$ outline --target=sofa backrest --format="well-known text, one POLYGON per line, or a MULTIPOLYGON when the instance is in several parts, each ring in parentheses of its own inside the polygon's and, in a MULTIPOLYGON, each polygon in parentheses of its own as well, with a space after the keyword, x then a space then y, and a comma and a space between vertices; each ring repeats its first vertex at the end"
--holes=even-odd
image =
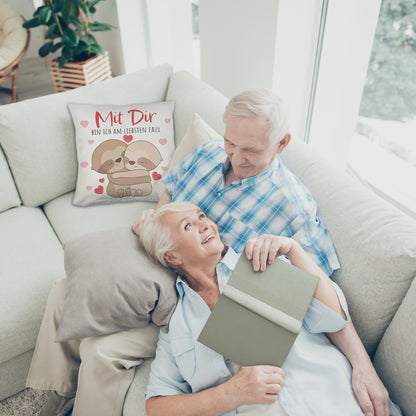
POLYGON ((161 101, 165 100, 169 80, 173 68, 169 65, 162 65, 155 68, 143 70, 70 91, 7 105, 0 106, 0 143, 5 153, 23 204, 27 206, 38 206, 75 189, 77 169, 76 147, 74 138, 75 132, 71 117, 67 107, 67 103, 116 104, 134 104, 161 101))
POLYGON ((0 213, 6 210, 20 205, 21 201, 14 183, 7 161, 3 152, 2 148, 0 146, 0 209, 0 213))

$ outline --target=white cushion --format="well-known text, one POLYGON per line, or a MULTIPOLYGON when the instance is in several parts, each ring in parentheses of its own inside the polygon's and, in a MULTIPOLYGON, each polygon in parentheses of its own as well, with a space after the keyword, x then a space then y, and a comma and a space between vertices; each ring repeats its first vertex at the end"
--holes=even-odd
POLYGON ((0 203, 0 212, 1 212, 10 208, 15 207, 21 204, 19 196, 9 169, 7 162, 0 147, 0 196, 1 194, 0 203))
POLYGON ((317 154, 310 146, 291 143, 282 154, 282 160, 303 182, 317 201, 319 215, 327 227, 335 246, 342 268, 334 273, 333 278, 343 289, 349 305, 352 319, 371 357, 416 274, 416 222, 377 196, 343 172, 334 164, 328 162, 317 154))
POLYGON ((82 206, 123 202, 131 202, 136 200, 158 202, 158 196, 155 190, 155 186, 163 177, 168 168, 173 153, 175 149, 173 119, 174 102, 143 103, 119 105, 109 104, 94 105, 69 103, 69 107, 75 127, 78 165, 78 173, 74 204, 82 206))
POLYGON ((0 216, 0 227, 1 231, 0 248, 1 257, 0 278, 1 285, 0 296, 0 324, 1 332, 0 355, 0 363, 4 362, 33 348, 42 318, 47 296, 53 283, 65 277, 63 262, 63 249, 42 211, 38 208, 19 207, 3 212, 0 216))
POLYGON ((104 103, 123 104, 135 102, 151 102, 164 101, 172 68, 168 64, 151 69, 147 69, 121 76, 95 84, 66 92, 24 101, 12 104, 0 106, 0 141, 7 158, 23 203, 29 206, 37 206, 75 189, 77 171, 74 127, 67 106, 67 102, 89 103, 104 103))

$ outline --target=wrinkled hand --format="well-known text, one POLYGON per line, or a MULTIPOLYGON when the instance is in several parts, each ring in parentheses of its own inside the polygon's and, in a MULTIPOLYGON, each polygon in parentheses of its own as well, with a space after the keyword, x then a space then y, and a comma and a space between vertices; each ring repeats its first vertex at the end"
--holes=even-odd
POLYGON ((272 264, 274 260, 277 256, 286 255, 290 252, 296 243, 293 239, 285 237, 266 234, 248 240, 246 244, 245 251, 247 258, 252 261, 254 271, 264 271, 267 264, 272 264))
POLYGON ((371 367, 365 370, 361 367, 357 369, 353 368, 352 379, 352 387, 362 410, 366 416, 390 416, 389 405, 389 395, 387 390, 378 376, 373 367, 371 367))
POLYGON ((133 225, 132 224, 132 229, 135 234, 139 236, 143 225, 147 220, 149 218, 154 214, 155 210, 153 209, 147 209, 149 210, 142 211, 135 221, 133 225))
POLYGON ((242 405, 268 403, 272 403, 277 400, 277 396, 281 389, 283 384, 284 372, 281 368, 267 365, 260 365, 249 367, 241 367, 235 375, 226 383, 229 390, 229 394, 232 399, 236 401, 236 407, 242 405))

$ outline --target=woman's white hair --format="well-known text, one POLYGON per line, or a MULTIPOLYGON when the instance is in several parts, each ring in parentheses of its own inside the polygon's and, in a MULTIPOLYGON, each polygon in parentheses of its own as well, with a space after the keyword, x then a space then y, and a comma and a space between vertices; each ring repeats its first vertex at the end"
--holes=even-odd
POLYGON ((166 253, 175 249, 175 245, 171 236, 171 229, 164 223, 163 218, 166 214, 173 212, 180 212, 194 210, 199 210, 199 207, 189 202, 172 202, 158 208, 155 212, 143 225, 140 235, 140 239, 143 246, 148 255, 166 267, 168 267, 164 257, 166 253))
POLYGON ((228 117, 257 118, 264 118, 269 124, 268 135, 274 145, 279 143, 289 131, 289 116, 286 105, 281 98, 272 91, 267 89, 258 89, 245 91, 233 97, 229 102, 225 109, 223 117, 225 124, 228 117))

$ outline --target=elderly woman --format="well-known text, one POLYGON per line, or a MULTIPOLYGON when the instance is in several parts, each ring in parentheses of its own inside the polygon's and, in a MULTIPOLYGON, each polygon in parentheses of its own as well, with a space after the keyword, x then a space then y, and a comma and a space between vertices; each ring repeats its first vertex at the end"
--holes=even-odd
MULTIPOLYGON (((245 254, 253 263, 254 270, 262 270, 278 256, 286 256, 292 264, 317 276, 319 282, 304 320, 302 329, 282 368, 266 365, 241 367, 196 341, 229 278, 239 257, 233 250, 222 243, 216 226, 199 208, 187 202, 166 204, 161 207, 143 225, 141 240, 147 252, 160 263, 176 270, 179 275, 177 279, 178 302, 167 333, 161 331, 146 393, 146 407, 148 416, 161 415, 233 415, 238 414, 253 415, 363 415, 351 385, 351 366, 345 357, 326 337, 325 332, 336 332, 342 330, 349 320, 346 302, 341 291, 309 257, 294 239, 267 235, 252 239, 247 242, 245 254)), ((376 415, 389 415, 389 405, 376 415)))

